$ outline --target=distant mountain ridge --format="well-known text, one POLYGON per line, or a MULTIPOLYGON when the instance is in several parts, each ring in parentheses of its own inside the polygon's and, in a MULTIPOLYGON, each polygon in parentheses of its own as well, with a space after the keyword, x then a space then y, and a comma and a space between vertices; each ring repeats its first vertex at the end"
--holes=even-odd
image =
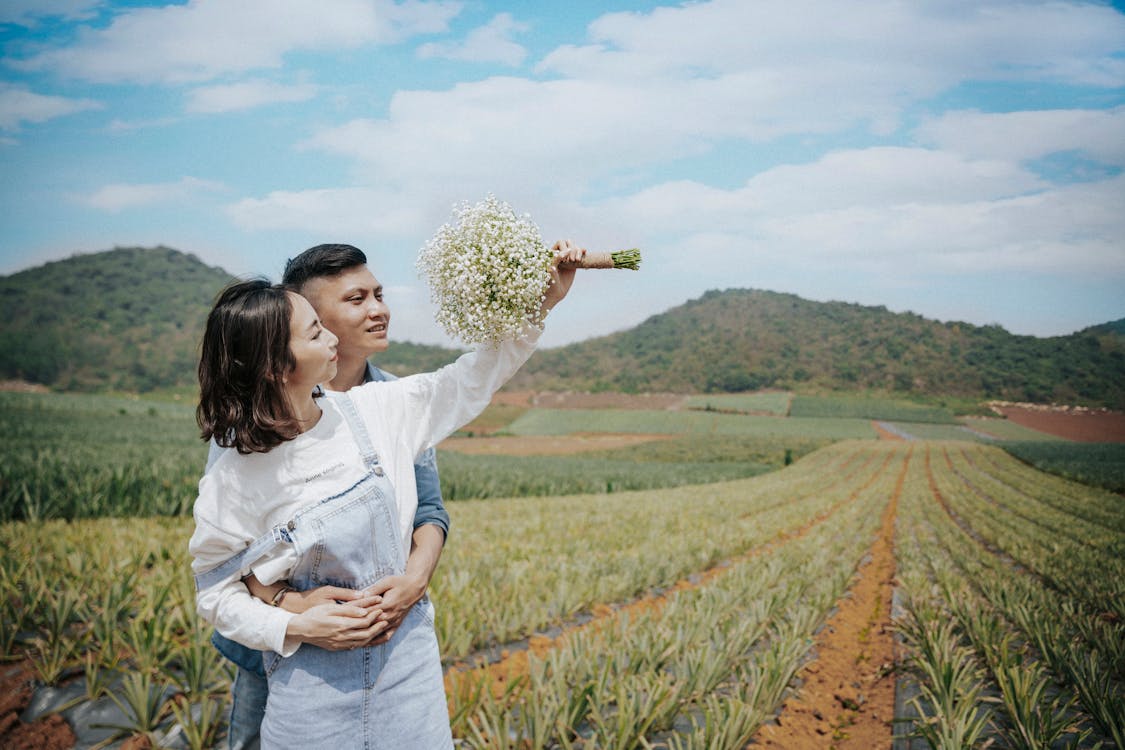
POLYGON ((767 388, 786 389, 874 390, 920 395, 944 395, 1040 402, 1089 403, 1125 408, 1125 338, 1120 320, 1069 335, 1047 338, 1013 335, 999 326, 935 321, 913 314, 841 302, 813 302, 793 295, 760 290, 730 289, 714 291, 650 318, 630 330, 538 353, 513 381, 513 388, 694 392, 750 391, 767 388))
MULTIPOLYGON (((235 278, 225 270, 206 265, 195 256, 162 246, 153 248, 130 247, 74 256, 0 278, 0 378, 24 380, 66 390, 95 390, 112 389, 138 391, 195 385, 200 343, 207 315, 217 293, 235 278)), ((398 374, 434 369, 451 360, 457 353, 441 347, 395 342, 380 358, 380 366, 398 374)))
MULTIPOLYGON (((1065 336, 1046 338, 1012 335, 1000 327, 931 321, 918 315, 842 302, 813 302, 793 295, 759 290, 731 289, 711 292, 652 317, 630 330, 536 353, 509 388, 641 392, 724 392, 769 388, 891 391, 906 395, 951 395, 1024 401, 1086 403, 1125 409, 1125 318, 1065 336)), ((232 278, 229 273, 172 248, 125 248, 69 258, 0 278, 0 377, 22 379, 62 389, 148 389, 193 385, 203 322, 215 296, 232 278)), ((453 359, 459 352, 441 347, 395 341, 377 364, 399 375, 433 369, 453 359)))

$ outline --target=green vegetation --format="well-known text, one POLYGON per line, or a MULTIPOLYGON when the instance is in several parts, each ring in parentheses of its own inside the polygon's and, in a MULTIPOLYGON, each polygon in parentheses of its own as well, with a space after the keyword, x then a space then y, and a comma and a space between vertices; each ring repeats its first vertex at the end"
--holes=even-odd
POLYGON ((0 373, 7 378, 18 378, 70 390, 118 389, 143 390, 195 382, 199 342, 206 316, 215 295, 232 277, 225 270, 204 265, 196 257, 163 247, 151 248, 120 248, 104 253, 77 256, 0 278, 0 318, 6 322, 0 334, 0 373))
MULTIPOLYGON (((771 390, 807 393, 865 392, 952 404, 959 414, 981 399, 1071 403, 1125 408, 1125 333, 1119 320, 1066 336, 1046 338, 1013 335, 999 327, 936 322, 914 314, 839 302, 819 303, 790 295, 757 290, 733 289, 713 292, 650 318, 631 330, 537 353, 509 387, 521 389, 721 394, 771 390)), ((26 380, 63 390, 147 390, 192 386, 203 322, 214 297, 232 276, 172 248, 125 248, 74 257, 0 278, 0 315, 6 323, 0 334, 0 377, 26 380)), ((378 362, 398 375, 432 370, 456 358, 458 350, 394 341, 378 362)), ((782 413, 778 404, 759 405, 734 401, 731 410, 782 413)))
POLYGON ((768 388, 798 392, 873 392, 897 396, 1075 403, 1125 408, 1125 341, 1114 326, 1098 327, 1066 336, 1043 338, 1012 335, 1000 327, 928 320, 912 313, 893 313, 884 308, 838 302, 820 303, 790 295, 758 290, 733 289, 711 292, 651 318, 628 331, 537 353, 514 381, 514 388, 533 389, 703 393, 754 391, 768 388))
MULTIPOLYGON (((199 439, 192 407, 182 401, 106 395, 0 393, 0 521, 190 514, 208 449, 199 439)), ((829 438, 797 429, 781 438, 754 437, 762 430, 747 435, 704 434, 578 456, 468 456, 442 451, 439 461, 445 499, 616 492, 712 482, 756 475, 781 466, 829 442, 829 438)), ((482 418, 494 428, 527 411, 523 407, 498 407, 482 418)))
POLYGON ((738 435, 762 437, 846 439, 853 438, 872 438, 876 436, 869 420, 820 418, 786 418, 687 411, 582 409, 533 409, 514 421, 506 430, 513 435, 560 435, 584 432, 607 432, 630 433, 738 435))
POLYGON ((1080 443, 1055 440, 1038 442, 1024 441, 1005 442, 1001 444, 1008 453, 1038 469, 1069 479, 1120 493, 1125 493, 1125 443, 1080 443))
POLYGON ((733 394, 713 394, 693 396, 687 399, 686 404, 687 408, 709 411, 736 412, 751 414, 766 414, 785 417, 789 412, 792 393, 777 391, 733 394))
POLYGON ((373 359, 380 368, 398 376, 402 376, 422 372, 430 372, 450 363, 463 353, 462 351, 431 345, 392 341, 385 352, 381 353, 373 359))
POLYGON ((660 440, 620 449, 582 453, 576 456, 498 456, 466 455, 450 451, 439 451, 438 459, 444 498, 448 501, 496 497, 557 496, 590 493, 607 493, 708 483, 749 477, 777 469, 831 442, 825 439, 790 438, 785 440, 740 436, 701 435, 670 440, 660 440))
POLYGON ((108 516, 172 515, 189 513, 196 496, 197 483, 206 459, 206 446, 199 440, 192 407, 183 403, 97 395, 0 393, 0 521, 12 519, 85 518, 108 516))
POLYGON ((928 406, 897 400, 850 395, 812 396, 796 395, 789 412, 792 417, 862 418, 879 420, 911 422, 954 423, 954 414, 946 408, 928 406))
MULTIPOLYGON (((545 649, 531 649, 526 674, 494 692, 476 671, 453 678, 450 699, 455 734, 466 748, 566 746, 578 733, 604 747, 741 747, 800 685, 792 680, 868 552, 885 512, 897 508, 895 549, 905 608, 897 620, 906 662, 920 690, 895 725, 943 747, 984 746, 1053 747, 1122 744, 1125 712, 1120 688, 1125 609, 1125 511, 1120 496, 1044 474, 995 448, 963 442, 910 445, 865 440, 841 442, 816 451, 784 470, 734 482, 598 495, 470 501, 451 505, 454 529, 431 589, 443 659, 457 663, 482 648, 494 653, 516 648, 519 639, 603 614, 596 627, 574 629, 545 649), (613 605, 648 595, 651 606, 617 610, 613 605)), ((84 676, 73 720, 116 701, 127 707, 120 734, 159 739, 180 730, 198 747, 220 747, 231 671, 208 642, 211 628, 197 618, 187 553, 189 517, 0 523, 0 660, 29 659, 41 684, 61 685, 84 676)), ((660 460, 692 454, 689 442, 672 440, 607 453, 660 460)), ((733 448, 723 458, 738 463, 733 448)))
POLYGON ((438 456, 443 496, 447 501, 502 497, 558 496, 588 493, 607 493, 697 484, 750 477, 777 467, 749 462, 672 462, 650 463, 569 456, 506 456, 466 455, 442 450, 438 456))
POLYGON ((962 444, 926 444, 904 486, 897 529, 898 572, 906 610, 898 622, 920 693, 910 704, 915 734, 937 748, 981 747, 993 744, 1024 748, 1121 746, 1125 740, 1125 701, 1120 687, 1125 608, 1125 518, 1119 496, 1044 475, 993 448, 962 444))
MULTIPOLYGON (((0 333, 0 378, 26 380, 64 390, 118 390, 146 392, 151 390, 195 386, 199 346, 207 313, 217 293, 234 278, 221 268, 207 266, 194 256, 165 247, 141 248, 134 247, 72 257, 0 278, 0 320, 6 321, 0 333)), ((432 370, 453 360, 459 352, 441 347, 394 342, 380 358, 380 364, 397 375, 432 370)))
POLYGON ((495 433, 505 428, 512 422, 528 410, 528 407, 505 404, 494 404, 489 405, 480 415, 471 422, 460 429, 456 434, 462 436, 482 435, 495 433))

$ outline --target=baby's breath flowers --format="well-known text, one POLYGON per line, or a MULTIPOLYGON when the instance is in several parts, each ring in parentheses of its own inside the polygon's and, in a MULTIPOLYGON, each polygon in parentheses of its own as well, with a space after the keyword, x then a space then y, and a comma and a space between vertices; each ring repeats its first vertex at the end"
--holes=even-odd
MULTIPOLYGON (((509 205, 491 195, 476 205, 461 203, 454 207, 456 222, 442 226, 421 251, 416 264, 419 274, 429 282, 432 300, 439 305, 434 317, 448 334, 468 344, 495 343, 513 336, 530 320, 540 322, 540 309, 549 282, 553 251, 543 242, 538 228, 527 215, 517 216, 509 205)), ((611 254, 589 254, 580 267, 620 267, 636 269, 641 258, 638 249, 611 254), (620 255, 620 264, 613 259, 620 255)))

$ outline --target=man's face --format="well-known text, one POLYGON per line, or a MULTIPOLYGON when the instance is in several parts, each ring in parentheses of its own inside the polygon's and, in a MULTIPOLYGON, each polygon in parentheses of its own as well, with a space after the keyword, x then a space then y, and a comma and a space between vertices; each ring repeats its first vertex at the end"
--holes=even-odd
POLYGON ((365 264, 347 270, 336 276, 315 278, 305 283, 302 293, 311 303, 325 327, 339 338, 338 349, 342 357, 359 357, 364 358, 387 349, 390 311, 383 301, 383 288, 365 264))

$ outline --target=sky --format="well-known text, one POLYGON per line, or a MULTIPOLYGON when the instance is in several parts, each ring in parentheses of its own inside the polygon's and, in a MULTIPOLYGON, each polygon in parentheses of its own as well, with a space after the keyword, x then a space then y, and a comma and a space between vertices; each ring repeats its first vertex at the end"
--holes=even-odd
POLYGON ((448 345, 414 265, 418 252, 458 205, 494 195, 537 223, 546 241, 569 238, 592 250, 640 247, 641 271, 582 271, 569 298, 550 315, 543 343, 554 346, 622 330, 713 289, 755 288, 909 311, 937 320, 999 325, 1016 334, 1058 336, 1125 315, 1125 3, 1066 0, 782 0, 499 2, 480 0, 194 0, 184 3, 82 0, 1 0, 0 28, 0 275, 116 246, 170 246, 238 275, 278 277, 286 258, 321 242, 346 242, 364 249, 392 307, 391 338, 448 345))

